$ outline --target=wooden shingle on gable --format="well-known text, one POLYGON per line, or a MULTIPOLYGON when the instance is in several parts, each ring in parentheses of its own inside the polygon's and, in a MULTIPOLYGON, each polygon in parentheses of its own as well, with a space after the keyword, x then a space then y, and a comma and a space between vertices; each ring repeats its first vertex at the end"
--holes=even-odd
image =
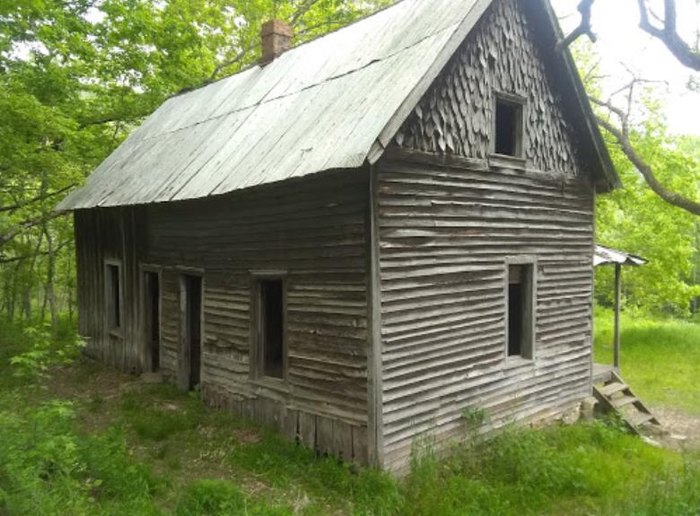
POLYGON ((574 126, 562 103, 562 88, 553 82, 534 30, 517 0, 498 0, 493 4, 461 46, 443 72, 423 97, 394 138, 394 142, 401 147, 432 153, 444 153, 486 160, 493 154, 494 116, 497 94, 508 95, 522 98, 524 115, 523 146, 527 167, 549 172, 557 172, 572 176, 581 176, 587 168, 584 156, 576 144, 577 137, 574 126))

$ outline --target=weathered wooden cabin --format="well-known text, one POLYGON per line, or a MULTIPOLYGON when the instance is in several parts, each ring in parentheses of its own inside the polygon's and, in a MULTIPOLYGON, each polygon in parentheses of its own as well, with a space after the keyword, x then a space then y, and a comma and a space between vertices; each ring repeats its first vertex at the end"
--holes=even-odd
POLYGON ((87 353, 124 371, 158 371, 184 389, 199 388, 205 401, 278 427, 283 433, 321 451, 396 471, 406 464, 416 437, 429 435, 439 444, 464 433, 463 413, 482 408, 492 426, 553 416, 574 406, 591 393, 592 296, 595 194, 615 187, 617 179, 569 53, 555 51, 559 28, 547 0, 405 0, 356 23, 280 54, 289 44, 289 33, 280 22, 265 25, 266 59, 234 76, 169 99, 58 207, 75 215, 81 333, 88 338, 87 353))

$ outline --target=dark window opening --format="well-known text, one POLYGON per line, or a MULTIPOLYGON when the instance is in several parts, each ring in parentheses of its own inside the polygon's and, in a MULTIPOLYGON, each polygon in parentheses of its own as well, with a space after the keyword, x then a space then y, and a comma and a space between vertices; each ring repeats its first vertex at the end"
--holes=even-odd
POLYGON ((193 389, 200 384, 201 372, 201 320, 202 298, 202 281, 201 277, 196 276, 184 275, 186 312, 185 313, 186 334, 189 365, 188 377, 189 383, 189 388, 193 389))
POLYGON ((522 105, 517 103, 498 99, 496 103, 495 140, 495 152, 498 154, 516 157, 520 157, 522 153, 522 105))
POLYGON ((532 300, 533 278, 533 265, 509 265, 508 270, 508 356, 519 356, 530 359, 532 358, 532 343, 533 327, 532 317, 533 311, 532 300))
POLYGON ((144 315, 145 327, 146 351, 150 359, 151 372, 159 371, 160 346, 160 294, 159 275, 155 272, 144 272, 145 311, 144 315))
POLYGON ((111 331, 120 329, 122 325, 121 302, 120 273, 120 269, 119 265, 113 264, 107 264, 106 269, 107 309, 108 327, 111 331))
POLYGON ((260 326, 259 331, 262 372, 263 376, 278 378, 283 378, 284 374, 284 294, 283 281, 278 279, 267 279, 259 281, 259 301, 260 317, 259 322, 260 326))

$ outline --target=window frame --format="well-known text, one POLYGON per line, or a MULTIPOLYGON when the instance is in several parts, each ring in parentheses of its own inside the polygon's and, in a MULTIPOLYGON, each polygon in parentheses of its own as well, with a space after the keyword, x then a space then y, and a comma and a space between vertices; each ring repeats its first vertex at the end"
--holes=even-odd
POLYGON ((523 166, 526 161, 526 155, 525 151, 527 143, 527 134, 526 130, 527 110, 528 105, 526 97, 510 93, 499 91, 495 91, 493 97, 490 150, 491 156, 497 159, 502 160, 523 166), (497 145, 497 113, 499 103, 503 103, 516 106, 518 109, 519 120, 516 121, 516 136, 515 140, 516 152, 512 155, 499 153, 496 151, 497 145))
POLYGON ((104 259, 104 293, 105 309, 104 313, 105 319, 105 324, 108 334, 119 337, 123 337, 125 324, 124 311, 124 286, 123 261, 115 258, 104 259), (118 325, 113 325, 112 315, 114 288, 112 281, 111 268, 115 266, 117 270, 119 303, 117 307, 119 323, 118 325))
POLYGON ((251 281, 251 320, 250 328, 251 332, 250 359, 250 378, 259 382, 278 385, 286 385, 288 378, 289 361, 288 342, 288 273, 284 270, 256 270, 250 271, 251 281), (278 377, 266 375, 265 370, 262 331, 262 294, 261 287, 262 281, 279 280, 282 286, 282 376, 278 377))
POLYGON ((521 362, 532 363, 536 360, 537 352, 536 340, 537 318, 538 263, 537 257, 533 255, 507 256, 504 261, 504 278, 503 282, 504 302, 504 332, 505 338, 503 347, 506 363, 521 362), (528 266, 531 271, 529 282, 529 292, 525 294, 529 300, 530 313, 523 317, 523 338, 527 337, 528 342, 521 345, 521 353, 517 355, 509 355, 509 328, 510 324, 509 313, 509 283, 511 266, 528 266))

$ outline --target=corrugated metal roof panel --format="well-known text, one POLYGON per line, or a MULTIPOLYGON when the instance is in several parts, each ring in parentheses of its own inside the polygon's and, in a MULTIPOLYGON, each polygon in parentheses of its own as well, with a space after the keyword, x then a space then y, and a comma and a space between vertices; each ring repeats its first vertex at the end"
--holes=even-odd
POLYGON ((648 260, 639 256, 600 245, 596 245, 594 252, 594 266, 609 264, 614 264, 638 266, 648 263, 648 260))
POLYGON ((489 2, 485 0, 405 0, 368 18, 289 51, 265 67, 256 66, 213 84, 169 99, 109 157, 95 170, 83 188, 73 193, 59 205, 58 210, 138 204, 199 198, 336 168, 350 168, 362 165, 377 138, 409 96, 423 80, 442 51, 470 12, 474 24, 489 2))

